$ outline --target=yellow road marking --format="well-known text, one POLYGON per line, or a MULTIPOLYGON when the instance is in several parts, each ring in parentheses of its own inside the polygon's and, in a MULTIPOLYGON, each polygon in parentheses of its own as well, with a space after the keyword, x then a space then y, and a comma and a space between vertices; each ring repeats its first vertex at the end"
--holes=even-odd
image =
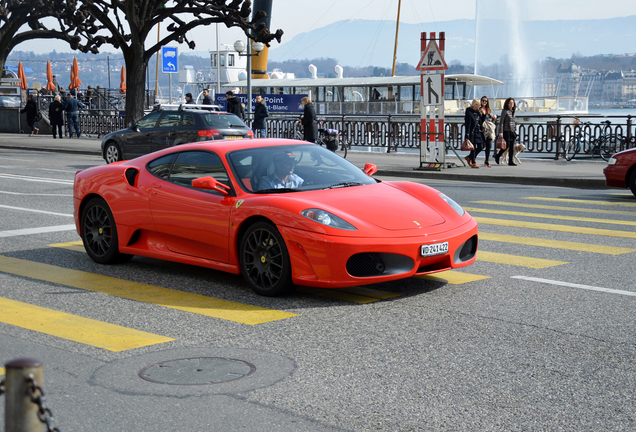
POLYGON ((538 223, 522 221, 490 218, 475 217, 475 220, 480 224, 505 226, 553 231, 560 232, 558 231, 573 233, 605 236, 612 237, 629 238, 636 239, 636 232, 623 231, 582 227, 578 227, 566 225, 542 223, 538 223))
POLYGON ((459 284, 477 281, 490 278, 490 276, 479 275, 475 274, 465 273, 457 271, 448 270, 441 272, 427 275, 417 276, 415 277, 427 280, 446 282, 452 284, 459 284))
POLYGON ((630 221, 606 219, 582 217, 577 217, 547 214, 524 212, 517 212, 505 210, 483 209, 468 207, 464 207, 464 209, 471 212, 518 216, 531 217, 547 219, 555 219, 565 221, 587 222, 609 224, 619 225, 636 226, 636 221, 630 221))
POLYGON ((175 340, 174 339, 103 322, 33 305, 4 298, 0 298, 0 322, 92 346, 116 352, 175 340))
POLYGON ((0 368, 0 376, 6 375, 5 374, 5 369, 1 367, 0 368))
MULTIPOLYGON (((604 214, 634 215, 634 211, 608 210, 576 207, 554 206, 546 205, 532 204, 532 209, 541 209, 565 211, 582 212, 604 214)), ((482 204, 499 205, 528 208, 529 204, 519 203, 513 203, 496 201, 483 200, 479 201, 472 201, 472 203, 482 204)))
POLYGON ((477 253, 477 260, 480 261, 495 263, 518 266, 537 269, 553 267, 558 265, 569 264, 569 262, 558 261, 531 257, 489 252, 479 250, 477 253))
POLYGON ((70 269, 19 259, 4 256, 0 256, 0 271, 7 273, 106 294, 206 316, 252 325, 293 317, 297 314, 229 301, 196 294, 187 293, 175 290, 70 269))
POLYGON ((602 201, 590 200, 568 199, 555 198, 537 197, 523 197, 523 199, 534 200, 548 201, 563 202, 567 202, 583 204, 596 205, 615 206, 632 207, 636 207, 636 203, 629 203, 617 201, 602 201))
POLYGON ((302 293, 340 300, 363 304, 396 297, 401 296, 401 294, 383 291, 362 287, 356 287, 337 289, 326 289, 310 287, 298 287, 297 291, 302 293))
POLYGON ((581 243, 565 241, 561 241, 537 238, 508 235, 496 234, 484 232, 479 230, 479 240, 485 240, 536 246, 568 250, 580 251, 604 254, 613 255, 635 252, 636 249, 581 243))
POLYGON ((50 244, 47 246, 66 249, 78 252, 82 252, 84 253, 86 252, 82 241, 73 241, 75 242, 58 243, 54 244, 50 244))

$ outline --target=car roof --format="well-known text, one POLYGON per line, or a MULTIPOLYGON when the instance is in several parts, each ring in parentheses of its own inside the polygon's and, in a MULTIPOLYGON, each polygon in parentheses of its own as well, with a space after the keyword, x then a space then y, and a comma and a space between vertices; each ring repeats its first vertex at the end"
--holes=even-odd
POLYGON ((180 104, 160 104, 156 105, 159 111, 172 111, 176 110, 181 112, 182 111, 200 111, 221 112, 221 106, 217 105, 190 104, 182 103, 180 104))
POLYGON ((315 146, 315 144, 309 142, 289 139, 271 138, 258 138, 254 139, 220 140, 206 141, 184 144, 174 147, 170 147, 141 157, 151 160, 170 153, 193 150, 209 150, 221 155, 237 150, 266 147, 271 147, 289 145, 300 145, 315 146))

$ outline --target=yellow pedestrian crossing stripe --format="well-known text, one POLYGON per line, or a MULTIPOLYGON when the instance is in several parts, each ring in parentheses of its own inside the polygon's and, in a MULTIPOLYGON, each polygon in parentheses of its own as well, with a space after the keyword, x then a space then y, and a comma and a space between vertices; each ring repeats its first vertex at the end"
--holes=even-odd
POLYGON ((452 284, 461 284, 470 282, 474 282, 480 280, 489 279, 490 276, 479 275, 475 274, 461 272, 459 271, 449 270, 441 272, 427 275, 415 276, 418 278, 427 280, 444 282, 452 284))
POLYGON ((66 249, 78 252, 86 253, 84 246, 82 241, 75 241, 71 242, 51 244, 47 246, 66 249))
POLYGON ((5 374, 5 369, 1 367, 0 368, 0 376, 4 376, 5 374))
POLYGON ((564 221, 590 222, 595 223, 636 226, 636 221, 631 221, 608 219, 581 217, 576 217, 559 215, 525 212, 517 212, 505 210, 488 209, 484 209, 469 207, 464 207, 464 209, 470 212, 505 215, 518 216, 531 217, 547 219, 554 219, 564 221))
MULTIPOLYGON (((566 211, 591 213, 598 214, 610 214, 634 216, 634 212, 632 211, 611 210, 599 209, 592 209, 588 207, 578 207, 556 206, 533 204, 531 206, 532 209, 542 209, 560 211, 566 211)), ((472 201, 472 203, 481 204, 498 205, 510 207, 522 207, 527 209, 531 205, 523 203, 512 203, 497 201, 482 200, 478 201, 472 201)))
POLYGON ((509 243, 534 246, 568 250, 588 252, 611 255, 618 255, 627 253, 636 252, 636 249, 609 246, 565 241, 561 241, 546 239, 489 233, 479 230, 479 241, 484 240, 509 243))
POLYGON ((64 339, 101 348, 115 352, 172 341, 173 338, 157 335, 95 320, 4 298, 0 298, 0 322, 58 337, 64 339))
MULTIPOLYGON (((636 207, 636 202, 631 203, 627 202, 618 201, 607 201, 593 200, 573 199, 554 198, 538 197, 523 197, 523 199, 545 201, 577 203, 585 205, 594 205, 611 206, 632 207, 636 207)), ((590 209, 592 211, 594 210, 590 209)))
POLYGON ((564 232, 580 234, 584 234, 604 236, 636 239, 636 232, 623 231, 571 226, 558 224, 538 223, 514 220, 499 219, 479 217, 474 217, 479 224, 505 226, 523 228, 564 232))
POLYGON ((7 273, 77 288, 115 296, 206 316, 252 325, 293 317, 297 314, 250 305, 164 288, 142 283, 135 282, 29 261, 4 256, 0 256, 0 271, 7 273))
POLYGON ((514 255, 490 252, 479 250, 477 253, 477 260, 487 262, 518 266, 537 269, 552 267, 565 264, 569 264, 569 262, 560 261, 514 255))

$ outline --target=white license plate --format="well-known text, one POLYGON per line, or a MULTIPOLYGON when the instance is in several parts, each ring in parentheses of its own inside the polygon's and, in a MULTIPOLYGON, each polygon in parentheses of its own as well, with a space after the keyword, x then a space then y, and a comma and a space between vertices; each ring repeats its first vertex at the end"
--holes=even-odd
POLYGON ((443 242, 439 243, 431 244, 421 246, 421 256, 432 256, 447 253, 449 249, 448 242, 443 242))

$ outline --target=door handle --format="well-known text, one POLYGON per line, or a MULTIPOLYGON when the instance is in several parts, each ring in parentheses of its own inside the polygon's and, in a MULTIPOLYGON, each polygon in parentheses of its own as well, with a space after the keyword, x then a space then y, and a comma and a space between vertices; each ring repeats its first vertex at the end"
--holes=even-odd
POLYGON ((161 188, 161 185, 157 183, 153 183, 153 188, 161 188))

